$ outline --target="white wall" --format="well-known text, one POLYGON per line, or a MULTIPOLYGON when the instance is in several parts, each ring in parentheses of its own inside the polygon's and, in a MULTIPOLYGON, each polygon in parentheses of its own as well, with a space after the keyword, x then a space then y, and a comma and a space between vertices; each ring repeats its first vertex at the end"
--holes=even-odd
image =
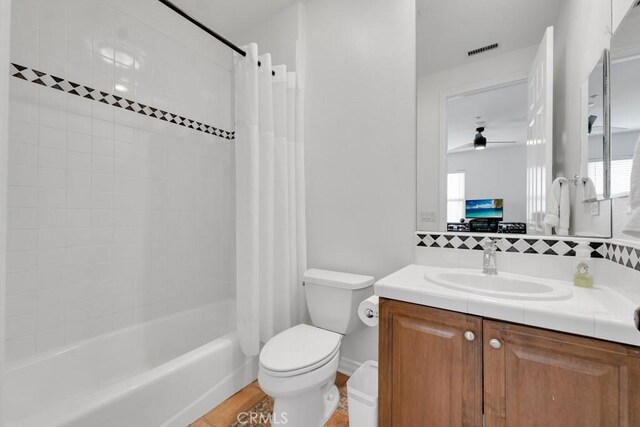
POLYGON ((267 53, 271 54, 273 65, 285 64, 288 71, 296 71, 297 50, 298 42, 302 36, 301 20, 304 7, 303 3, 297 2, 264 20, 258 25, 254 26, 248 31, 241 32, 233 36, 233 40, 239 45, 244 45, 253 42, 258 43, 259 51, 260 54, 267 53))
POLYGON ((520 144, 512 147, 491 148, 479 151, 473 150, 447 155, 448 172, 459 171, 465 171, 465 199, 485 199, 500 198, 504 199, 504 222, 526 222, 526 146, 520 144))
POLYGON ((580 162, 575 159, 581 159, 581 142, 584 136, 584 130, 582 114, 583 105, 582 94, 582 87, 601 55, 603 49, 609 47, 611 31, 611 0, 568 0, 563 2, 555 27, 554 38, 554 129, 553 152, 553 176, 573 176, 580 173, 580 162))
POLYGON ((470 64, 419 77, 418 86, 417 171, 418 190, 417 199, 417 225, 419 230, 441 230, 440 222, 444 223, 447 219, 441 213, 442 202, 446 200, 446 193, 441 193, 446 188, 446 181, 442 184, 441 179, 444 175, 440 170, 440 160, 444 153, 444 142, 441 143, 441 100, 446 95, 476 89, 480 85, 487 87, 495 85, 497 81, 525 78, 530 68, 538 46, 531 46, 470 64), (437 215, 434 222, 422 222, 420 212, 433 212, 437 215))
MULTIPOLYGON (((228 140, 11 77, 8 217, 7 360, 14 360, 143 321, 234 295, 234 148, 228 140)), ((231 55, 228 49, 154 0, 68 0, 60 3, 47 0, 21 0, 13 3, 11 61, 224 129, 232 130, 231 105, 231 55)))
POLYGON ((620 24, 622 20, 628 12, 630 8, 635 2, 635 0, 611 0, 612 10, 612 28, 614 33, 620 24))
MULTIPOLYGON (((6 217, 7 207, 6 203, 7 187, 7 177, 8 127, 9 112, 8 108, 9 92, 9 65, 10 57, 9 52, 11 5, 11 0, 0 0, 0 367, 4 367, 5 355, 5 314, 6 292, 6 217)), ((3 388, 3 381, 4 369, 0 369, 0 402, 2 402, 3 388)), ((3 425, 2 409, 0 406, 0 426, 3 425)))
MULTIPOLYGON (((415 225, 415 72, 415 2, 411 0, 316 0, 306 4, 306 93, 305 118, 308 242, 308 266, 371 275, 380 278, 412 262, 415 225)), ((377 358, 377 328, 367 328, 345 337, 341 351, 344 357, 359 361, 377 358)))

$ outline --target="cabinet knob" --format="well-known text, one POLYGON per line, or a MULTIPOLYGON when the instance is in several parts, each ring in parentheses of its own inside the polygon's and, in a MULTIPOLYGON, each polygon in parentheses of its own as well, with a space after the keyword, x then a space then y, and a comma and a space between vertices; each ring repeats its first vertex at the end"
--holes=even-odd
POLYGON ((465 339, 468 341, 474 341, 475 337, 475 334, 471 331, 466 331, 464 334, 465 339))
POLYGON ((494 338, 489 341, 490 346, 495 349, 500 349, 502 344, 501 344, 500 340, 494 338))

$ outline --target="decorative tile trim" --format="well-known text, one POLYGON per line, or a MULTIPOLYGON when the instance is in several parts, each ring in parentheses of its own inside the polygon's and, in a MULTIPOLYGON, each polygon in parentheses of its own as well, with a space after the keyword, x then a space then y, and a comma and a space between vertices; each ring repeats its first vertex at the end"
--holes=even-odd
POLYGON ((576 256, 574 248, 582 241, 587 241, 592 249, 591 257, 605 259, 635 270, 640 272, 640 248, 622 245, 614 242, 562 239, 554 238, 549 236, 539 237, 528 236, 524 237, 504 237, 480 235, 470 235, 454 233, 429 233, 417 232, 417 247, 445 248, 467 250, 483 250, 483 246, 489 238, 497 240, 497 251, 502 252, 563 256, 576 256))
POLYGON ((70 81, 33 69, 17 64, 11 63, 10 72, 11 76, 33 83, 61 91, 67 93, 127 110, 174 124, 229 140, 235 140, 235 132, 223 130, 210 125, 153 107, 146 105, 112 94, 70 81))
MULTIPOLYGON (((558 240, 546 237, 537 238, 529 236, 525 237, 489 237, 484 235, 469 235, 438 233, 417 233, 419 241, 417 246, 434 247, 460 249, 483 250, 483 246, 489 238, 497 240, 498 251, 504 252, 568 256, 575 256, 574 248, 578 245, 579 242, 568 240, 558 240)), ((605 254, 603 244, 599 242, 590 242, 592 249, 592 257, 603 258, 605 254)))
POLYGON ((631 247, 608 242, 605 243, 606 249, 604 258, 608 260, 640 272, 640 248, 631 247))

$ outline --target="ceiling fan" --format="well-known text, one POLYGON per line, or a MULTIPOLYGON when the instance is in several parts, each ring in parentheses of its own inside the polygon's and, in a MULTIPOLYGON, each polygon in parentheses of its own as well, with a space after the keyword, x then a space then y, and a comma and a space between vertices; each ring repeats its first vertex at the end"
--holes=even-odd
POLYGON ((489 141, 481 134, 485 131, 485 127, 481 126, 476 128, 476 132, 474 139, 472 143, 462 145, 448 151, 451 152, 466 151, 472 148, 476 150, 481 150, 486 148, 487 144, 498 144, 515 143, 518 141, 489 141))

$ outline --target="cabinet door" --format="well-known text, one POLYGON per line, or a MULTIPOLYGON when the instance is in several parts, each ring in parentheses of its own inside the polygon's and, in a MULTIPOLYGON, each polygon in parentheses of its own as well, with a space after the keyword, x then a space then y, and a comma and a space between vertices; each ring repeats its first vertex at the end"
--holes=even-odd
POLYGON ((390 300, 381 299, 380 308, 379 359, 379 423, 381 427, 438 426, 482 426, 482 320, 477 317, 390 300), (465 337, 467 331, 474 333, 475 338, 465 337))
POLYGON ((574 426, 578 427, 625 426, 640 426, 640 355, 637 350, 618 344, 527 327, 484 320, 484 402, 487 427, 506 426, 574 426))

